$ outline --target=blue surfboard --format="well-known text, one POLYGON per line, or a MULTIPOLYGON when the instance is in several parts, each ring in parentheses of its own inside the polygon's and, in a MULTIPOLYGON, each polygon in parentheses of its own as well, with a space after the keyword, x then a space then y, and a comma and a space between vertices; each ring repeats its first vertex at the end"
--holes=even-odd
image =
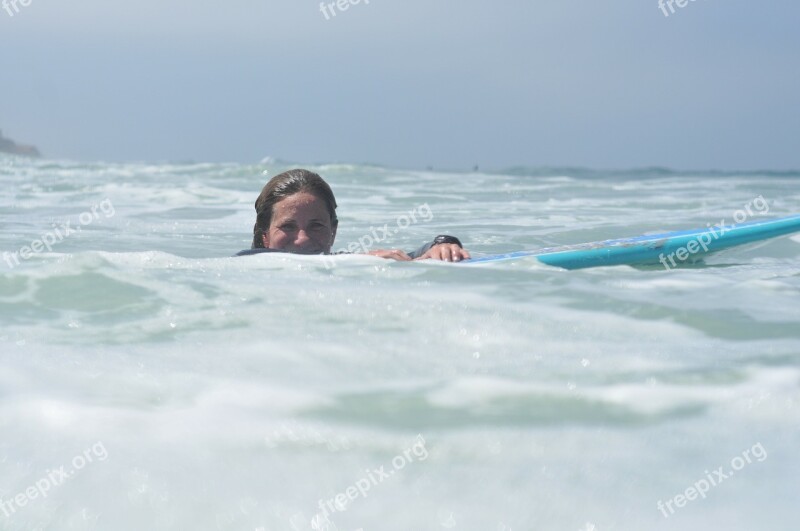
POLYGON ((800 231, 800 215, 725 226, 711 226, 699 229, 572 245, 529 251, 523 251, 473 258, 458 263, 469 265, 513 260, 525 257, 534 257, 546 264, 567 269, 577 269, 593 267, 620 265, 664 265, 668 270, 682 263, 696 261, 706 255, 733 247, 760 241, 800 231))

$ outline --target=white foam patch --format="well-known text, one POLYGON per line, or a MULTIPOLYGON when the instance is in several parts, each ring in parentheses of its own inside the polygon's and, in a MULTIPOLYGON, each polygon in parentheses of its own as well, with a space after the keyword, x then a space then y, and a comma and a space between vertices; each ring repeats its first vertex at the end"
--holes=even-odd
POLYGON ((541 387, 522 383, 494 378, 462 378, 450 384, 439 390, 431 392, 427 396, 430 403, 439 407, 454 408, 472 407, 486 403, 497 398, 513 396, 525 396, 537 391, 542 391, 541 387))
MULTIPOLYGON (((704 276, 699 276, 696 274, 688 274, 678 271, 673 271, 667 272, 659 270, 652 273, 653 277, 622 280, 611 280, 608 284, 624 289, 629 290, 663 292, 674 292, 678 291, 689 292, 698 292, 709 289, 709 279, 704 276)), ((716 279, 711 282, 720 282, 720 280, 716 279)))
POLYGON ((264 424, 291 417, 304 410, 331 404, 330 400, 320 396, 301 392, 296 389, 239 383, 217 383, 207 382, 208 390, 195 389, 196 396, 189 401, 166 402, 162 404, 142 402, 138 404, 101 406, 82 402, 78 397, 60 399, 31 397, 18 399, 13 405, 7 404, 3 410, 7 421, 30 430, 42 430, 53 433, 69 433, 78 425, 84 433, 115 432, 121 434, 128 432, 145 433, 150 440, 183 440, 187 437, 208 440, 231 440, 231 434, 237 434, 235 438, 259 439, 264 431, 264 424), (217 427, 222 425, 226 427, 222 432, 217 427))
MULTIPOLYGON (((439 407, 459 409, 466 408, 476 408, 502 398, 517 397, 578 397, 601 403, 618 405, 645 415, 661 414, 689 407, 716 407, 762 418, 766 415, 773 416, 786 415, 784 400, 795 401, 800 397, 800 369, 796 370, 765 368, 750 368, 745 382, 729 385, 683 385, 664 383, 607 385, 602 387, 577 385, 565 387, 543 383, 524 383, 519 381, 490 378, 466 378, 460 379, 428 394, 428 402, 439 407)), ((792 417, 800 419, 800 409, 792 417)))

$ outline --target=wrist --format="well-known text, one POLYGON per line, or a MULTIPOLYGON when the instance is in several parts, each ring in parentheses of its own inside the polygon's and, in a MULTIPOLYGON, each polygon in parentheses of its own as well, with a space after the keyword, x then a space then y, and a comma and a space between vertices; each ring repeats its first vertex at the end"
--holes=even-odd
POLYGON ((445 235, 439 235, 434 238, 432 247, 436 245, 443 244, 455 244, 462 248, 463 248, 461 241, 457 238, 453 236, 445 235))

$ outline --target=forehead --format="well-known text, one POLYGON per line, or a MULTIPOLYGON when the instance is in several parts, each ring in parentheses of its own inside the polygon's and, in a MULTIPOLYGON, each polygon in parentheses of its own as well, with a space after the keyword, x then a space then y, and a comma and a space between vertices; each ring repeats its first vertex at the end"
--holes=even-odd
POLYGON ((283 199, 275 204, 273 212, 273 219, 277 220, 290 218, 295 219, 306 219, 319 218, 329 221, 330 217, 325 202, 312 194, 305 192, 300 192, 283 199))

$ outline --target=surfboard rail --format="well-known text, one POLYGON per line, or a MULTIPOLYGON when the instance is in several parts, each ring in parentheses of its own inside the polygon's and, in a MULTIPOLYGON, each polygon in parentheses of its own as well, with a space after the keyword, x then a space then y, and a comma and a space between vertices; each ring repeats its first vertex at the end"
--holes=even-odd
POLYGON ((778 237, 800 231, 800 214, 776 219, 759 220, 733 225, 709 225, 705 228, 648 235, 548 248, 530 251, 521 251, 473 258, 459 263, 468 265, 512 260, 525 257, 535 257, 543 263, 566 269, 575 269, 619 265, 663 265, 669 269, 691 260, 729 248, 778 237))

